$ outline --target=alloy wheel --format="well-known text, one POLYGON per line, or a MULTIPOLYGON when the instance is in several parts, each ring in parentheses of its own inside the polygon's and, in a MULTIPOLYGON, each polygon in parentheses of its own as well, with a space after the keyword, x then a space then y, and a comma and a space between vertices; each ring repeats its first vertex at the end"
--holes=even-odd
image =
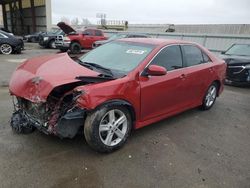
POLYGON ((100 122, 99 129, 99 135, 101 140, 105 145, 110 146, 114 146, 120 143, 124 138, 128 128, 128 121, 126 115, 121 111, 117 109, 112 109, 105 114, 100 122))
POLYGON ((8 44, 2 44, 0 47, 0 49, 1 53, 7 55, 12 53, 12 47, 8 44))
POLYGON ((217 89, 215 85, 211 85, 208 90, 207 94, 205 98, 205 103, 207 107, 208 107, 212 106, 215 101, 217 93, 217 89))

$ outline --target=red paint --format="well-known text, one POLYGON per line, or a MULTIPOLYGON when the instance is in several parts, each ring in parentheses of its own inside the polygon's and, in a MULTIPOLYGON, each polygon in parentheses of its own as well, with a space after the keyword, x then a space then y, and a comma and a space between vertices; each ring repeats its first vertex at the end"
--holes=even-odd
POLYGON ((101 30, 93 29, 88 29, 83 32, 89 31, 87 32, 91 33, 91 35, 87 35, 80 33, 74 34, 70 34, 66 36, 70 39, 71 42, 78 42, 81 46, 82 48, 87 49, 91 49, 94 42, 97 41, 102 40, 106 40, 107 38, 107 36, 106 38, 101 30), (95 36, 95 31, 98 31, 102 33, 102 35, 100 36, 95 36))
MULTIPOLYGON (((76 87, 75 90, 83 90, 84 94, 78 100, 78 106, 87 109, 93 109, 105 102, 117 99, 123 100, 129 102, 133 107, 136 114, 135 128, 139 128, 162 119, 200 105, 207 89, 212 82, 217 81, 221 84, 219 94, 223 91, 223 83, 225 76, 226 66, 224 62, 216 57, 207 50, 199 45, 193 43, 181 41, 160 39, 145 39, 121 39, 122 41, 146 43, 156 45, 155 49, 151 52, 143 62, 126 76, 115 80, 94 84, 89 84, 76 87), (168 71, 165 75, 157 76, 151 76, 147 77, 141 75, 147 65, 157 52, 163 47, 171 44, 192 44, 197 46, 211 58, 212 62, 198 65, 191 67, 186 67, 172 71, 168 71)), ((39 88, 40 97, 44 102, 52 89, 62 84, 76 82, 75 76, 95 76, 99 74, 81 66, 74 62, 65 54, 35 58, 27 61, 16 70, 13 75, 10 82, 10 92, 14 95, 25 98, 32 101, 37 101, 33 99, 37 93, 36 88, 39 88), (31 80, 35 77, 40 77, 43 79, 35 87, 31 80)), ((163 73, 164 69, 153 66, 151 70, 157 71, 163 73)))

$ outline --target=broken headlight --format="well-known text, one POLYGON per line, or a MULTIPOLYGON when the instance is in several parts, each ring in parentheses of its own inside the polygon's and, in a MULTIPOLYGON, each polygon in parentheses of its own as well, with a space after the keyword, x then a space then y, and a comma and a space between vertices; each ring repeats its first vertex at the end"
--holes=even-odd
POLYGON ((80 90, 74 90, 73 93, 73 100, 76 101, 80 96, 84 94, 84 91, 80 90))

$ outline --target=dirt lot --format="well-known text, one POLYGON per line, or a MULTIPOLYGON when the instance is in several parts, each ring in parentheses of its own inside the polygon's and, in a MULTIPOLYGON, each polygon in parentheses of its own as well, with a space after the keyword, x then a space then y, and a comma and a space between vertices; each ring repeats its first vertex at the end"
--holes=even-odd
POLYGON ((127 144, 120 150, 111 154, 100 154, 95 152, 88 147, 84 138, 80 135, 73 139, 61 139, 51 136, 47 136, 37 131, 28 135, 19 135, 12 132, 9 126, 9 122, 12 111, 12 104, 8 92, 8 88, 2 86, 7 85, 11 73, 20 62, 30 57, 48 53, 56 53, 56 50, 42 50, 30 44, 22 55, 0 56, 0 130, 0 187, 127 187, 202 187, 229 187, 250 188, 250 88, 226 87, 224 92, 210 111, 203 112, 197 109, 190 110, 184 113, 133 132, 127 144))

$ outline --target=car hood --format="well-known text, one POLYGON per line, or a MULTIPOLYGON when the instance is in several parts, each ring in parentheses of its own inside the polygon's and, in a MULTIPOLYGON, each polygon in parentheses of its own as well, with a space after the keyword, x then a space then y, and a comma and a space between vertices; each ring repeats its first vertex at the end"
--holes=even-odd
POLYGON ((97 77, 100 73, 93 71, 82 66, 77 63, 70 58, 66 52, 61 54, 39 57, 33 58, 26 61, 17 68, 13 74, 10 81, 9 86, 10 93, 13 95, 24 98, 33 102, 45 102, 48 96, 53 89, 58 86, 73 83, 80 82, 76 77, 82 76, 93 77, 97 77))
POLYGON ((64 22, 60 22, 56 25, 61 29, 61 31, 62 29, 65 34, 69 34, 73 32, 76 32, 76 30, 75 30, 70 26, 64 22))
POLYGON ((250 57, 248 56, 244 56, 228 55, 221 55, 220 57, 226 61, 224 62, 228 63, 226 64, 231 66, 234 65, 245 65, 250 64, 250 57))

